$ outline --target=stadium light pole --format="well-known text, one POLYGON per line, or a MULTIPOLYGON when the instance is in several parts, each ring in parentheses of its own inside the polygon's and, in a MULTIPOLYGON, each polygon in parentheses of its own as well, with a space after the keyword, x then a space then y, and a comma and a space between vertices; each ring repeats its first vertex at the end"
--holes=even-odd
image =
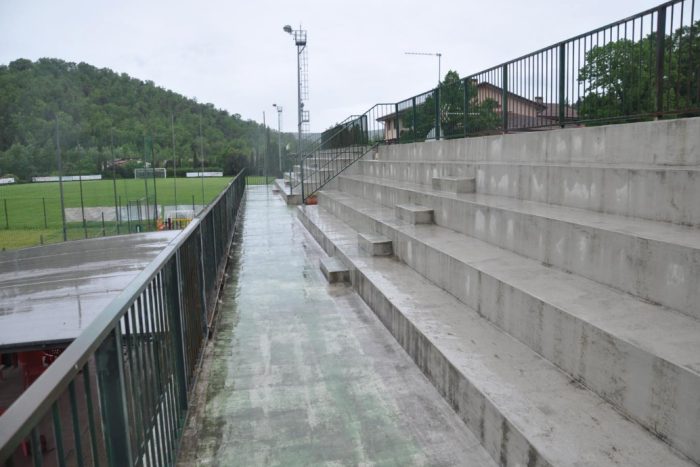
POLYGON ((283 107, 273 103, 273 107, 275 107, 277 111, 278 119, 278 154, 279 168, 280 174, 282 171, 282 161, 281 138, 281 116, 283 111, 283 107))
MULTIPOLYGON (((284 25, 283 30, 294 38, 295 44, 297 48, 297 83, 298 99, 297 103, 298 129, 298 146, 297 155, 300 162, 301 190, 302 202, 303 204, 304 192, 304 161, 301 153, 302 143, 302 125, 303 119, 302 112, 303 106, 301 98, 301 55, 306 46, 306 37, 307 35, 305 30, 293 30, 290 25, 284 25)), ((290 179, 290 196, 292 193, 292 184, 290 179)))

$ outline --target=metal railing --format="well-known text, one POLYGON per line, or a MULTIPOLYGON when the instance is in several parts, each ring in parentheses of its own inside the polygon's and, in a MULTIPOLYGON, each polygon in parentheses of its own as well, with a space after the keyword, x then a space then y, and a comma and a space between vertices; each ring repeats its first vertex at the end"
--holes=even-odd
POLYGON ((210 328, 245 187, 245 177, 241 171, 223 192, 171 242, 85 329, 0 418, 0 465, 10 466, 19 462, 22 449, 32 457, 33 465, 107 465, 114 466, 171 465, 175 463, 178 445, 188 407, 188 395, 194 383, 195 372, 210 328))
MULTIPOLYGON (((378 104, 363 115, 344 121, 363 120, 359 127, 366 129, 363 138, 369 148, 374 144, 408 143, 520 131, 529 131, 670 117, 700 116, 700 21, 695 0, 673 0, 632 16, 463 78, 450 71, 438 87, 394 104, 378 104)), ((301 163, 298 183, 303 181, 305 200, 366 153, 352 152, 350 164, 336 163, 326 150, 329 146, 341 157, 345 157, 340 149, 356 146, 358 142, 337 131, 323 137, 303 160, 311 163, 301 163), (323 174, 314 170, 324 158, 329 161, 323 174)))

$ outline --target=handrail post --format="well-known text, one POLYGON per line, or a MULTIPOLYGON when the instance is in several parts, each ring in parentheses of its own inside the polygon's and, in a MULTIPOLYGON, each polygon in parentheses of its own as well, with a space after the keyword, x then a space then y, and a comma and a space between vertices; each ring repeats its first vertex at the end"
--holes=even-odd
POLYGON ((469 100, 468 96, 469 90, 468 91, 469 82, 468 78, 464 78, 462 82, 463 82, 463 137, 467 137, 468 111, 468 100, 469 100))
POLYGON ((440 129, 441 125, 440 112, 440 86, 435 88, 435 139, 438 140, 440 139, 440 129))
POLYGON ((113 466, 121 466, 132 465, 133 456, 130 435, 130 426, 127 413, 126 393, 122 355, 121 328, 118 324, 106 337, 95 353, 95 357, 103 423, 103 427, 109 464, 113 466))
POLYGON ((502 67, 502 122, 503 132, 507 134, 508 128, 508 65, 504 64, 502 67))
POLYGON ((416 140, 416 100, 414 96, 412 99, 412 139, 414 143, 416 140))
POLYGON ((664 70, 665 48, 666 7, 667 6, 660 6, 657 11, 656 51, 656 106, 657 118, 660 118, 663 111, 664 70))
POLYGON ((202 319, 202 335, 206 338, 208 331, 208 315, 207 304, 206 281, 206 276, 204 262, 204 236, 203 231, 204 227, 204 223, 200 222, 196 232, 197 238, 197 243, 198 276, 200 301, 202 309, 201 311, 202 319))
POLYGON ((564 128, 565 116, 565 109, 566 101, 565 103, 566 75, 566 51, 565 44, 561 43, 559 46, 559 121, 560 127, 564 128))
POLYGON ((164 277, 166 294, 168 300, 167 307, 170 314, 169 318, 172 325, 172 334, 176 375, 176 380, 179 391, 179 401, 181 410, 185 411, 188 406, 187 394, 188 386, 186 367, 186 354, 185 347, 187 339, 184 329, 182 311, 183 307, 182 300, 182 288, 181 275, 182 263, 179 250, 166 269, 164 277))
POLYGON ((300 167, 301 187, 301 198, 302 204, 304 204, 305 196, 304 175, 304 167, 305 161, 303 155, 300 160, 300 167))
POLYGON ((395 104, 396 124, 396 143, 398 144, 400 140, 400 124, 399 107, 398 103, 395 104))

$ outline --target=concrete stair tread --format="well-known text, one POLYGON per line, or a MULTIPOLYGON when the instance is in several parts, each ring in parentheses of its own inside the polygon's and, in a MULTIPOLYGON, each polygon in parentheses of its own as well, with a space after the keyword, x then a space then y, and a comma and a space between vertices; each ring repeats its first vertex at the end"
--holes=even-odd
POLYGON ((418 194, 424 194, 463 201, 500 209, 510 210, 530 215, 554 219, 575 224, 583 225, 618 233, 681 246, 694 249, 700 249, 700 230, 692 228, 666 223, 595 212, 583 209, 516 199, 507 197, 481 194, 482 193, 468 194, 460 193, 458 194, 435 190, 431 186, 360 175, 344 175, 340 177, 367 183, 414 191, 418 194))
POLYGON ((389 163, 394 164, 435 165, 482 166, 517 166, 540 167, 553 167, 611 169, 648 170, 671 171, 689 171, 700 172, 700 166, 696 165, 671 165, 653 164, 633 163, 629 162, 625 163, 613 163, 609 164, 599 163, 587 163, 573 162, 569 163, 555 162, 538 162, 516 161, 511 162, 503 161, 469 160, 436 160, 432 161, 389 159, 360 159, 360 163, 376 164, 389 163))
MULTIPOLYGON (((319 206, 303 206, 300 213, 324 232, 332 232, 337 242, 336 246, 349 261, 381 289, 383 294, 396 306, 476 389, 553 465, 694 465, 638 425, 628 420, 592 392, 570 380, 566 375, 527 347, 500 330, 455 298, 396 260, 360 256, 349 240, 356 235, 355 230, 319 206)), ((482 433, 474 433, 483 438, 490 436, 483 432, 500 428, 481 424, 482 433)))
POLYGON ((435 225, 411 225, 396 219, 393 210, 350 194, 334 191, 324 191, 323 195, 350 206, 355 210, 394 227, 436 249, 544 301, 564 310, 571 315, 590 323, 608 333, 688 370, 700 375, 700 321, 671 309, 641 300, 631 295, 582 277, 564 272, 469 236, 435 225))

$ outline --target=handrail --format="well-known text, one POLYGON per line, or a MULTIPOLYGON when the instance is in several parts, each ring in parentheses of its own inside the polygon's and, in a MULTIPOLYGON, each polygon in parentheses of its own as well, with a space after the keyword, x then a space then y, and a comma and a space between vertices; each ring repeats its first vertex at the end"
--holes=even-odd
MULTIPOLYGON (((441 82, 437 87, 395 103, 378 103, 362 115, 347 117, 345 123, 365 117, 367 121, 367 135, 383 144, 419 142, 428 139, 456 138, 507 132, 556 129, 569 125, 602 124, 662 117, 667 115, 688 116, 700 114, 700 88, 695 81, 700 64, 696 45, 700 39, 700 8, 695 8, 695 0, 670 0, 657 6, 458 79, 441 82)), ((306 163, 318 158, 324 146, 318 143, 301 161, 302 175, 295 186, 314 180, 316 173, 305 174, 306 163)), ((308 193, 302 188, 304 200, 320 186, 317 178, 308 193)), ((326 139, 340 138, 345 128, 338 123, 339 129, 326 139)), ((331 181, 339 172, 326 178, 331 181)), ((340 164, 340 171, 348 168, 340 164)))
MULTIPOLYGON (((80 371, 84 369, 110 334, 120 327, 120 322, 136 303, 140 301, 147 289, 152 288, 155 280, 173 260, 185 245, 199 234, 200 242, 207 241, 201 238, 203 228, 209 220, 213 221, 213 210, 222 208, 231 199, 228 223, 229 236, 233 234, 233 227, 245 186, 245 171, 241 171, 212 202, 145 267, 93 320, 65 350, 43 373, 7 410, 0 418, 0 464, 12 456, 17 447, 32 431, 50 411, 54 403, 65 393, 80 371)), ((156 298, 149 306, 144 302, 140 311, 154 310, 156 298)), ((219 264, 226 259, 227 253, 221 251, 218 259, 219 264)), ((146 326, 159 326, 154 321, 146 326)), ((143 334, 148 330, 144 327, 139 333, 143 334)), ((230 244, 230 240, 223 242, 230 244)))

